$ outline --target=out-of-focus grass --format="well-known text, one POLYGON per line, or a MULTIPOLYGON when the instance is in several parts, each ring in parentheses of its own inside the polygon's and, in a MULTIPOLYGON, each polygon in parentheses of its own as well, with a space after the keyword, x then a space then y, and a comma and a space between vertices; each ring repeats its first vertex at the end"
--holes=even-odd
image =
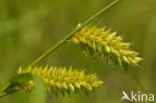
MULTIPOLYGON (((11 77, 15 74, 19 66, 25 66, 27 65, 43 52, 62 38, 73 29, 80 22, 82 22, 113 0, 75 0, 77 1, 69 0, 32 0, 0 0, 0 69, 0 87, 11 77)), ((156 58, 155 45, 156 43, 154 39, 156 35, 155 27, 156 25, 155 19, 156 1, 154 0, 122 0, 120 3, 108 11, 96 20, 95 23, 99 23, 97 24, 108 27, 118 31, 128 41, 135 45, 131 48, 139 52, 140 52, 140 56, 144 58, 144 60, 141 66, 142 69, 129 68, 132 73, 137 76, 144 86, 152 92, 156 92, 156 74, 156 64, 155 66, 156 58)), ((85 57, 79 47, 67 43, 59 48, 43 62, 50 64, 59 65, 66 65, 68 66, 73 65, 77 68, 86 68, 87 72, 93 73, 97 72, 101 79, 105 80, 105 84, 104 88, 101 88, 92 93, 88 96, 84 95, 80 96, 76 95, 61 97, 50 97, 48 101, 53 101, 53 103, 101 103, 105 102, 108 103, 120 103, 121 96, 123 90, 128 91, 134 90, 138 91, 138 85, 136 81, 127 73, 118 66, 114 71, 112 65, 104 63, 97 59, 92 59, 85 57)), ((0 99, 0 103, 29 103, 29 97, 22 91, 0 99)))
POLYGON ((155 85, 156 81, 155 79, 151 79, 155 76, 156 70, 155 71, 156 67, 155 62, 156 53, 155 55, 156 47, 156 39, 155 41, 156 35, 156 28, 155 30, 156 24, 156 15, 155 15, 151 18, 151 22, 150 20, 147 31, 145 37, 145 42, 144 46, 143 57, 145 57, 144 60, 143 66, 143 70, 141 72, 140 80, 146 73, 146 79, 145 77, 142 81, 146 88, 149 88, 150 91, 156 92, 156 90, 155 85))
POLYGON ((31 95, 32 95, 30 99, 30 103, 45 103, 46 101, 46 95, 47 97, 46 92, 46 87, 44 83, 43 84, 43 80, 42 82, 39 78, 35 77, 34 78, 35 83, 34 81, 35 85, 35 86, 33 90, 31 95))

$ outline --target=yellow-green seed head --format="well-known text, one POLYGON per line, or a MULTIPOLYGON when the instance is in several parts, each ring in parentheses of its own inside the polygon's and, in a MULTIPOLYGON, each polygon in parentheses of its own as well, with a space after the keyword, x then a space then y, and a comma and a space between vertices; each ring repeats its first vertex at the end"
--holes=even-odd
MULTIPOLYGON (((90 75, 86 75, 84 71, 85 70, 80 71, 76 70, 72 70, 72 68, 71 66, 68 70, 66 67, 61 67, 59 68, 55 66, 47 67, 49 66, 43 67, 32 67, 30 66, 26 69, 24 69, 20 68, 18 72, 20 74, 29 73, 33 75, 37 76, 44 81, 46 85, 47 85, 49 89, 51 89, 55 91, 64 91, 71 92, 69 91, 75 92, 77 90, 81 90, 83 89, 91 91, 95 88, 96 88, 100 87, 103 83, 103 81, 98 80, 96 76, 97 75, 92 74, 90 75)), ((30 81, 26 83, 28 89, 30 89, 34 86, 34 82, 32 81, 30 81)))
POLYGON ((111 32, 111 30, 110 29, 100 28, 96 26, 90 27, 91 26, 86 26, 70 38, 71 42, 79 45, 84 49, 86 50, 84 51, 89 51, 91 53, 93 52, 103 58, 112 59, 115 64, 119 64, 124 66, 125 65, 130 65, 135 67, 139 67, 139 62, 143 60, 139 57, 137 57, 138 53, 134 51, 130 50, 130 43, 123 42, 123 41, 121 36, 117 36, 117 33, 115 32, 111 32))

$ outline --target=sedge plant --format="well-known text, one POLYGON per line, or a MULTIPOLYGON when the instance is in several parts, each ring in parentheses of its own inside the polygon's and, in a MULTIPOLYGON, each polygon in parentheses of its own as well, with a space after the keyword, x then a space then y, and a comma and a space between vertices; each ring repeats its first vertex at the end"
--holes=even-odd
POLYGON ((25 67, 20 67, 18 71, 16 76, 10 79, 3 88, 0 89, 0 97, 2 97, 18 91, 21 90, 32 90, 35 84, 34 83, 33 76, 37 76, 39 78, 44 82, 47 87, 47 91, 52 92, 61 92, 62 94, 67 93, 73 92, 76 93, 76 91, 94 91, 92 90, 98 88, 103 85, 104 81, 98 79, 97 75, 95 74, 86 74, 84 70, 78 71, 78 70, 71 67, 59 67, 51 65, 52 66, 44 66, 42 65, 38 66, 37 64, 43 60, 49 55, 62 45, 67 41, 69 41, 74 44, 76 44, 83 48, 86 52, 88 51, 91 53, 95 54, 108 61, 112 61, 113 64, 118 64, 124 67, 130 66, 139 67, 139 63, 143 60, 139 57, 138 58, 138 53, 130 49, 130 43, 124 42, 122 38, 122 36, 118 36, 116 32, 111 31, 110 29, 106 29, 102 27, 94 26, 95 25, 91 26, 88 24, 93 21, 93 20, 104 12, 112 7, 120 1, 121 0, 115 0, 107 6, 102 9, 87 20, 83 23, 78 25, 75 29, 64 38, 57 43, 39 57, 30 64, 29 66, 25 67))

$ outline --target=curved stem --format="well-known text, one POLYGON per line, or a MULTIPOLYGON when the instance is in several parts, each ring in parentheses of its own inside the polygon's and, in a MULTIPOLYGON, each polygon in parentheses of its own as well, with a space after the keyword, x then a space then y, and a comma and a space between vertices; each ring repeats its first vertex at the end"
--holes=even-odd
POLYGON ((75 29, 71 32, 65 37, 60 41, 58 42, 53 46, 45 52, 35 60, 32 62, 31 66, 35 66, 36 65, 44 59, 55 50, 59 47, 64 44, 66 40, 67 40, 73 35, 77 32, 82 28, 92 21, 97 17, 107 10, 111 8, 112 6, 116 4, 120 1, 122 0, 116 0, 114 1, 102 9, 87 20, 81 25, 77 28, 75 29))

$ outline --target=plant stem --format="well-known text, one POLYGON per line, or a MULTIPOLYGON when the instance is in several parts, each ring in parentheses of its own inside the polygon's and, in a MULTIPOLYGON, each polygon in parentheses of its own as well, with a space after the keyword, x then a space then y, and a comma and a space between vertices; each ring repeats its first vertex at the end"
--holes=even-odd
POLYGON ((50 54, 59 47, 64 44, 66 40, 67 40, 73 35, 77 32, 82 28, 92 21, 97 17, 107 10, 111 8, 112 6, 116 4, 120 1, 122 0, 116 0, 114 1, 102 9, 87 20, 81 25, 77 28, 75 29, 71 32, 65 37, 61 40, 58 42, 53 46, 45 52, 35 60, 32 62, 31 66, 35 66, 36 65, 43 60, 50 54))

